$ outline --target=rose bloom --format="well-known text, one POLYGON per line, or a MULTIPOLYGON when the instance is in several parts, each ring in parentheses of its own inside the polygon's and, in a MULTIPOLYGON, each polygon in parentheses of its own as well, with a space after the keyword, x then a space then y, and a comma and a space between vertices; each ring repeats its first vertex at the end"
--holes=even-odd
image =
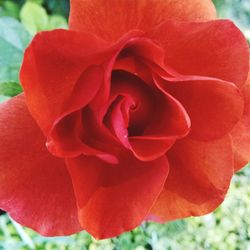
POLYGON ((191 216, 199 216, 209 213, 221 204, 228 190, 232 176, 250 160, 250 83, 247 79, 249 68, 249 48, 244 36, 231 21, 216 19, 215 8, 210 0, 71 0, 70 30, 56 30, 38 33, 25 52, 20 77, 24 92, 0 105, 0 187, 0 208, 8 212, 14 220, 47 236, 66 235, 85 230, 98 239, 113 237, 133 229, 145 221, 166 222, 191 216))

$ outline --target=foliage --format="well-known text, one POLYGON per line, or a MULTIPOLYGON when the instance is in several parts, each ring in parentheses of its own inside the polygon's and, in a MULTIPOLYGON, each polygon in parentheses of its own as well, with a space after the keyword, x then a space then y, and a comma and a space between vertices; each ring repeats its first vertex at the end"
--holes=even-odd
POLYGON ((234 21, 239 28, 244 31, 245 35, 248 39, 250 42, 250 1, 248 0, 212 0, 215 4, 219 14, 220 19, 221 18, 229 18, 234 21))
POLYGON ((1 8, 0 15, 10 16, 18 18, 20 10, 20 9, 24 4, 25 2, 29 2, 34 3, 41 6, 46 9, 49 14, 52 14, 61 15, 67 18, 68 17, 69 9, 69 0, 0 0, 0 4, 1 8))
POLYGON ((234 20, 237 24, 243 28, 249 28, 250 22, 250 17, 249 19, 250 11, 250 3, 249 1, 241 0, 214 0, 214 2, 216 6, 219 11, 219 16, 223 18, 229 18, 234 20))
POLYGON ((29 34, 19 22, 12 18, 6 17, 2 17, 4 18, 0 18, 0 53, 0 69, 0 83, 11 81, 18 82, 18 74, 22 60, 24 50, 28 44, 31 38, 29 34))
POLYGON ((17 84, 19 80, 18 79, 19 71, 23 56, 24 50, 27 46, 31 38, 31 37, 22 25, 16 20, 12 18, 8 17, 2 17, 0 20, 0 101, 6 100, 6 96, 14 96, 22 91, 21 87, 17 84))
POLYGON ((19 84, 19 72, 25 48, 27 47, 33 35, 42 30, 51 30, 57 28, 67 28, 67 21, 64 15, 68 12, 68 1, 62 1, 54 0, 50 1, 38 0, 33 0, 21 1, 23 0, 10 1, 0 0, 0 102, 4 101, 10 97, 20 93, 22 89, 19 84), (53 14, 48 14, 53 12, 53 14))
POLYGON ((33 35, 40 31, 45 30, 50 30, 56 28, 67 28, 67 24, 66 20, 62 16, 56 15, 49 16, 44 8, 38 4, 34 2, 26 2, 21 9, 20 13, 20 17, 21 21, 28 31, 33 35))

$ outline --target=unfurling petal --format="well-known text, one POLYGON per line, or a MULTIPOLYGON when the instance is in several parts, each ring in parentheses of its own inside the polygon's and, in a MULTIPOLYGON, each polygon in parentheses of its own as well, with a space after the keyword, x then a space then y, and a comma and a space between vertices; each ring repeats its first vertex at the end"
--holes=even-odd
POLYGON ((217 79, 201 77, 189 77, 181 77, 174 79, 169 79, 164 81, 158 78, 158 84, 161 89, 170 93, 181 103, 186 110, 191 120, 191 130, 189 136, 195 139, 200 140, 207 141, 220 138, 229 133, 240 119, 243 113, 244 101, 241 92, 234 84, 217 79))

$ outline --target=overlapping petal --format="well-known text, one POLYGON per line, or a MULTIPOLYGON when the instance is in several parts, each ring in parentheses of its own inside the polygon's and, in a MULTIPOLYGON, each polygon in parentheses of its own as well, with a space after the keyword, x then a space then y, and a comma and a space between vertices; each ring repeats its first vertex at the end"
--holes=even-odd
MULTIPOLYGON (((26 51, 23 62, 20 75, 21 82, 24 89, 28 107, 32 115, 46 134, 50 130, 54 122, 65 110, 65 104, 74 92, 76 92, 75 85, 81 85, 82 100, 90 98, 98 89, 101 84, 96 84, 90 87, 88 81, 82 81, 82 74, 89 66, 101 61, 106 60, 98 52, 102 51, 109 45, 91 34, 62 30, 55 30, 50 32, 44 32, 37 34, 26 51)), ((77 90, 79 91, 79 86, 77 90)))
POLYGON ((0 192, 0 208, 8 212, 10 216, 18 222, 34 229, 43 235, 49 236, 64 235, 68 235, 80 231, 82 228, 78 221, 76 202, 72 186, 71 180, 63 160, 53 157, 47 150, 45 146, 46 139, 33 119, 30 115, 27 109, 23 95, 20 95, 0 105, 0 139, 1 143, 0 148, 0 181, 1 185, 0 192))
POLYGON ((173 144, 175 140, 186 136, 190 129, 190 120, 183 106, 175 99, 171 95, 162 93, 162 91, 143 82, 140 78, 124 71, 114 73, 112 82, 111 93, 115 98, 115 100, 110 107, 105 118, 106 124, 122 143, 126 147, 132 150, 136 156, 141 160, 153 160, 164 154, 173 144))
POLYGON ((151 162, 142 162, 138 160, 130 153, 126 153, 126 155, 121 156, 119 164, 112 166, 94 157, 81 157, 67 160, 68 168, 72 178, 74 188, 78 206, 80 223, 85 229, 95 237, 99 239, 116 236, 125 231, 129 231, 139 225, 146 217, 151 207, 161 191, 165 182, 168 172, 168 162, 165 156, 151 162))
POLYGON ((170 170, 168 177, 163 190, 150 213, 149 219, 162 222, 178 219, 190 216, 198 216, 211 212, 223 201, 229 186, 233 172, 233 164, 232 147, 230 137, 228 136, 217 140, 206 142, 202 142, 189 139, 184 139, 176 143, 167 155, 169 160, 170 170))
POLYGON ((69 24, 70 25, 70 29, 90 32, 109 41, 115 41, 130 30, 137 29, 145 31, 149 31, 157 25, 166 20, 169 19, 185 21, 210 20, 216 18, 216 12, 213 4, 211 0, 173 0, 138 0, 134 1, 126 0, 71 0, 71 8, 69 24))
POLYGON ((238 86, 242 86, 245 82, 247 78, 249 67, 249 49, 248 44, 242 33, 240 31, 233 23, 227 20, 215 20, 217 21, 201 22, 185 22, 167 21, 156 27, 154 31, 146 35, 158 41, 165 50, 165 63, 179 73, 187 75, 196 75, 213 77, 232 82, 238 86))
POLYGON ((240 90, 232 83, 216 79, 203 77, 181 77, 177 78, 167 78, 165 81, 158 77, 156 81, 158 85, 162 90, 172 94, 183 105, 191 119, 191 130, 189 136, 195 139, 208 141, 219 138, 229 133, 240 119, 242 115, 244 106, 244 101, 240 90))
POLYGON ((95 96, 100 87, 103 82, 104 74, 104 69, 100 66, 91 66, 83 72, 79 80, 75 85, 71 95, 69 101, 65 102, 62 107, 62 111, 59 117, 54 121, 53 126, 51 133, 49 133, 47 141, 47 146, 51 153, 57 156, 62 157, 75 157, 81 154, 92 155, 102 155, 106 153, 101 151, 100 151, 88 145, 82 141, 83 127, 83 119, 81 109, 88 105, 95 96))
POLYGON ((243 86, 242 91, 244 98, 244 112, 242 117, 238 124, 235 127, 231 133, 232 138, 235 157, 235 170, 237 171, 241 169, 243 167, 249 162, 250 162, 250 75, 249 78, 245 86, 243 86))

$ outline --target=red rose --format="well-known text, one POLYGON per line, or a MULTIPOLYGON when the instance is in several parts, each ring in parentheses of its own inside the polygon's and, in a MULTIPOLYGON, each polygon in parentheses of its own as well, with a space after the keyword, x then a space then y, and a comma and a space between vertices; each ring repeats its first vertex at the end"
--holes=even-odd
POLYGON ((250 107, 249 103, 250 85, 246 83, 249 67, 248 45, 242 34, 232 22, 225 20, 215 20, 215 10, 210 0, 139 0, 135 1, 121 0, 71 0, 70 30, 56 30, 37 34, 26 51, 20 75, 24 93, 2 104, 0 116, 0 168, 1 174, 0 207, 19 223, 30 227, 47 236, 72 234, 84 229, 97 238, 112 237, 136 227, 144 220, 164 222, 190 216, 202 215, 213 211, 223 200, 234 172, 244 166, 250 159, 250 107))

